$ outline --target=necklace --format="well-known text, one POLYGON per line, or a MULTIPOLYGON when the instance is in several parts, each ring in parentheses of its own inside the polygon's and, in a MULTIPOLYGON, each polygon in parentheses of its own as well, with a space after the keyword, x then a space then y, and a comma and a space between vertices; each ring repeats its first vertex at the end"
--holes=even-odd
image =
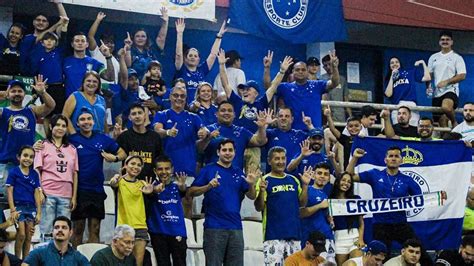
MULTIPOLYGON (((394 191, 394 187, 397 182, 398 176, 395 176, 395 178, 391 185, 391 190, 393 194, 394 191)), ((387 174, 387 178, 390 184, 390 176, 387 171, 386 176, 387 174)))

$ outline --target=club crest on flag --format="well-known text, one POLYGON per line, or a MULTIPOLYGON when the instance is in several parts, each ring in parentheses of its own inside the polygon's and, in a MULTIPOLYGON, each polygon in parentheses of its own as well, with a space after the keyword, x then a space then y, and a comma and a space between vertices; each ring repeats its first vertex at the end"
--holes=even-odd
POLYGON ((204 1, 205 0, 169 0, 167 1, 162 1, 162 5, 169 9, 169 10, 176 11, 188 12, 192 12, 197 9, 198 9, 203 5, 204 1))
POLYGON ((403 164, 410 164, 417 165, 423 162, 423 154, 419 151, 415 149, 411 148, 407 145, 406 146, 406 147, 402 149, 402 156, 403 164))
POLYGON ((296 27, 301 24, 304 20, 306 16, 308 9, 308 0, 264 0, 263 4, 265 12, 272 23, 281 28, 286 29, 291 29, 296 27))
MULTIPOLYGON (((424 194, 430 193, 430 188, 428 183, 426 179, 421 175, 416 172, 412 171, 402 171, 404 175, 405 174, 409 176, 419 185, 422 192, 424 194)), ((406 211, 407 218, 410 218, 415 216, 421 213, 424 209, 422 208, 418 208, 406 211)))

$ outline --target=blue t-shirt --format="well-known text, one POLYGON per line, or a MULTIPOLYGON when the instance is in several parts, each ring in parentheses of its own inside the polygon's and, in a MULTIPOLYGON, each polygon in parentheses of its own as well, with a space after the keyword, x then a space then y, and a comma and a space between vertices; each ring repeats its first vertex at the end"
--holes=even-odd
POLYGON ((12 110, 7 107, 5 108, 0 108, 0 160, 1 164, 12 163, 17 164, 16 154, 23 145, 33 145, 35 137, 36 123, 36 117, 31 108, 27 107, 20 110, 12 110))
POLYGON ((197 161, 196 151, 197 131, 203 126, 200 118, 195 114, 185 111, 178 113, 171 109, 169 109, 157 113, 152 124, 161 123, 164 130, 171 129, 176 123, 177 125, 178 133, 176 137, 167 137, 163 138, 164 150, 168 157, 169 156, 173 163, 174 169, 177 172, 186 172, 186 175, 195 176, 196 161, 197 161))
POLYGON ((204 126, 210 125, 214 123, 217 123, 217 116, 216 118, 217 106, 213 104, 208 108, 207 109, 201 105, 197 112, 197 114, 201 119, 204 126))
POLYGON ((220 185, 207 191, 204 195, 203 205, 205 212, 205 217, 204 228, 211 229, 242 230, 240 211, 241 207, 241 203, 246 193, 249 189, 249 185, 244 178, 244 174, 242 170, 233 166, 226 168, 216 163, 212 163, 204 167, 197 178, 192 185, 198 187, 207 185, 214 177, 218 177, 220 185))
POLYGON ((254 123, 257 119, 258 112, 268 108, 269 104, 266 94, 260 97, 252 104, 244 102, 241 97, 235 94, 233 90, 229 99, 229 102, 233 105, 236 119, 234 121, 235 125, 244 127, 254 134, 258 130, 258 126, 254 123))
POLYGON ((20 44, 20 61, 21 73, 26 76, 32 76, 35 74, 34 71, 31 67, 33 65, 31 59, 33 58, 37 58, 41 50, 44 50, 44 48, 40 42, 36 42, 36 38, 33 34, 29 34, 24 36, 20 44))
MULTIPOLYGON (((334 230, 344 230, 351 229, 358 230, 359 226, 360 226, 359 221, 359 216, 357 215, 352 215, 351 217, 351 221, 347 221, 349 216, 333 216, 334 228, 334 230)), ((354 195, 353 199, 360 199, 362 198, 358 195, 354 195)))
POLYGON ((5 184, 13 187, 13 196, 15 204, 28 204, 36 206, 34 197, 36 188, 40 187, 39 174, 32 168, 29 169, 29 175, 24 175, 19 167, 20 166, 14 166, 9 173, 8 177, 5 184))
MULTIPOLYGON (((409 176, 399 172, 395 176, 391 176, 387 173, 386 169, 382 170, 373 169, 359 174, 361 182, 369 184, 372 188, 373 198, 392 198, 403 197, 413 195, 418 195, 422 194, 421 187, 409 176)), ((407 221, 405 211, 395 212, 375 214, 374 215, 373 223, 393 224, 400 223, 406 223, 407 221)))
MULTIPOLYGON (((285 147, 286 151, 287 165, 291 160, 293 158, 299 154, 301 149, 299 145, 307 138, 307 132, 300 130, 291 129, 285 132, 277 128, 266 129, 267 137, 268 141, 265 147, 267 151, 271 148, 277 146, 285 147)), ((268 166, 267 172, 270 171, 270 165, 266 165, 268 166)))
POLYGON ((243 169, 244 154, 245 150, 251 139, 253 135, 251 132, 244 128, 235 125, 227 126, 216 123, 205 127, 211 132, 219 128, 220 135, 217 137, 212 139, 208 145, 205 151, 205 163, 218 162, 217 150, 218 144, 225 139, 232 139, 235 143, 234 147, 235 149, 235 156, 232 165, 241 169, 243 169))
POLYGON ((103 164, 103 158, 100 152, 104 151, 110 153, 116 154, 119 149, 119 145, 111 138, 106 135, 99 133, 93 133, 91 137, 87 137, 79 133, 77 133, 70 136, 69 139, 70 143, 74 145, 78 154, 79 165, 78 182, 78 190, 83 191, 87 191, 99 193, 103 193, 104 191, 103 185, 104 181, 103 164))
MULTIPOLYGON (((302 235, 301 243, 303 247, 304 246, 309 237, 309 234, 314 231, 319 231, 325 235, 326 239, 334 239, 333 233, 327 218, 328 214, 328 209, 320 209, 310 216, 301 219, 302 235)), ((315 188, 311 185, 308 189, 308 201, 306 207, 310 207, 320 203, 324 200, 329 198, 323 190, 315 188)))
POLYGON ((401 100, 406 101, 412 101, 416 103, 417 98, 416 95, 416 86, 415 82, 422 82, 424 72, 422 67, 406 69, 399 69, 399 78, 393 81, 393 92, 392 97, 389 98, 392 104, 398 104, 401 100))
POLYGON ((187 89, 187 104, 191 103, 195 98, 196 91, 200 83, 205 81, 205 76, 209 73, 209 69, 206 60, 197 67, 196 71, 191 71, 187 68, 185 64, 182 65, 181 69, 176 71, 175 78, 182 78, 185 80, 187 89))
POLYGON ((64 59, 63 64, 63 71, 65 79, 64 83, 66 90, 66 97, 69 97, 69 95, 78 90, 79 90, 82 84, 82 81, 86 72, 92 70, 100 74, 101 72, 105 70, 105 66, 94 58, 87 56, 83 58, 77 58, 73 56, 69 56, 64 59))
POLYGON ((94 121, 93 131, 104 132, 105 128, 105 124, 106 106, 105 99, 101 96, 97 94, 96 96, 96 100, 94 104, 90 104, 90 103, 79 90, 73 93, 76 100, 76 105, 74 110, 71 116, 71 120, 77 132, 80 130, 77 124, 78 117, 82 114, 81 108, 85 107, 89 108, 92 112, 94 121))
POLYGON ((150 49, 145 49, 142 51, 139 50, 134 46, 131 47, 131 54, 132 62, 131 69, 132 67, 136 71, 138 75, 140 80, 142 79, 144 74, 147 72, 148 66, 149 63, 154 60, 158 60, 158 61, 162 62, 162 58, 158 55, 162 52, 156 46, 152 45, 150 49))
MULTIPOLYGON (((322 153, 314 153, 306 157, 304 157, 298 166, 294 173, 295 175, 299 177, 299 174, 303 174, 304 170, 305 167, 309 167, 310 165, 314 170, 315 165, 319 164, 317 163, 325 162, 331 165, 326 155, 321 152, 322 153)), ((296 159, 299 155, 300 151, 298 154, 293 157, 293 159, 296 159)), ((332 173, 332 166, 330 172, 332 173)))
POLYGON ((166 184, 164 191, 158 194, 154 194, 150 197, 153 199, 149 201, 150 205, 150 213, 147 218, 148 231, 154 234, 162 234, 170 236, 180 236, 184 238, 187 237, 181 197, 182 199, 183 193, 179 191, 178 185, 174 183, 166 184))
POLYGON ((44 48, 40 50, 30 59, 31 63, 31 69, 35 75, 39 74, 43 75, 44 81, 47 77, 47 84, 62 83, 63 81, 63 64, 64 50, 62 47, 58 47, 47 53, 44 48))
POLYGON ((303 85, 299 85, 295 82, 289 83, 281 83, 277 89, 277 95, 283 99, 286 106, 290 107, 292 109, 294 118, 293 127, 295 129, 305 130, 306 126, 301 119, 303 111, 305 115, 311 117, 314 127, 321 127, 322 125, 321 96, 328 91, 326 91, 327 81, 321 80, 309 80, 303 85))
MULTIPOLYGON (((287 174, 283 177, 275 177, 268 174, 261 178, 269 183, 265 192, 265 206, 263 216, 264 240, 300 240, 301 228, 299 214, 299 196, 301 192, 301 187, 300 182, 296 177, 287 174)), ((257 192, 262 194, 262 191, 257 192)))

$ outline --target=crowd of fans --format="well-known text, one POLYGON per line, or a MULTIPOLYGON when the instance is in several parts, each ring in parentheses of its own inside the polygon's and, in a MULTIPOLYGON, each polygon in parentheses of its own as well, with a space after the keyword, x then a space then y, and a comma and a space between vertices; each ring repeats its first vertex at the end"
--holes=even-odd
MULTIPOLYGON (((121 46, 113 35, 95 36, 107 14, 99 12, 88 33, 68 33, 69 18, 62 4, 56 3, 60 19, 54 26, 46 15, 40 13, 33 19, 34 33, 26 34, 23 25, 14 22, 5 36, 0 34, 0 71, 4 74, 32 76, 35 82, 32 86, 36 103, 24 105, 26 86, 19 80, 10 80, 6 91, 0 91, 0 100, 8 100, 8 106, 0 109, 0 177, 11 217, 0 225, 0 246, 10 239, 15 239, 15 256, 4 252, 0 254, 1 265, 15 264, 22 258, 25 265, 88 265, 89 261, 73 248, 83 243, 83 235, 87 224, 89 243, 100 243, 100 221, 105 218, 104 162, 123 162, 120 172, 109 178, 116 197, 116 227, 111 246, 97 252, 89 262, 93 265, 141 265, 145 263, 145 248, 150 242, 159 265, 182 265, 186 265, 186 230, 184 218, 192 218, 193 198, 203 195, 204 231, 204 249, 206 265, 243 265, 244 246, 240 211, 243 197, 254 201, 256 210, 263 213, 263 251, 266 265, 318 265, 322 263, 344 265, 402 265, 433 265, 403 213, 374 214, 374 241, 364 242, 364 221, 362 216, 330 217, 327 211, 329 198, 340 199, 361 198, 354 194, 354 181, 371 184, 375 198, 385 198, 422 194, 419 185, 398 170, 402 160, 400 147, 392 147, 385 153, 386 169, 354 174, 355 163, 367 152, 357 148, 351 156, 352 143, 357 136, 374 136, 423 141, 435 140, 434 123, 454 129, 442 138, 463 139, 469 147, 474 139, 474 102, 463 105, 464 121, 458 125, 453 112, 458 106, 459 84, 467 75, 463 58, 452 50, 453 35, 446 31, 441 32, 439 42, 441 49, 426 63, 420 59, 412 67, 404 66, 397 57, 391 57, 383 92, 391 102, 400 106, 397 110, 380 112, 384 128, 380 133, 371 129, 380 114, 368 104, 360 112, 347 108, 321 107, 321 100, 348 101, 349 95, 346 79, 338 73, 339 61, 334 50, 321 59, 326 74, 318 76, 320 62, 315 56, 301 62, 289 56, 281 59, 280 68, 272 80, 270 70, 274 57, 270 50, 263 58, 264 77, 262 83, 247 79, 241 67, 242 59, 236 50, 225 52, 220 46, 227 29, 223 22, 205 61, 201 62, 200 53, 196 48, 185 48, 183 39, 186 26, 184 19, 176 19, 175 26, 177 37, 174 70, 161 65, 169 21, 166 8, 161 9, 162 24, 155 40, 143 29, 129 33, 121 46), (443 112, 434 118, 422 117, 410 108, 416 105, 415 82, 427 83, 427 97, 433 97, 433 106, 441 107, 443 112), (50 243, 29 252, 35 224, 40 224, 42 240, 50 243), (35 131, 38 119, 42 119, 47 138, 35 143, 35 131), (384 177, 390 184, 401 183, 394 192, 372 181, 384 177), (219 71, 213 85, 205 81, 217 60, 219 71), (404 245, 400 256, 392 258, 392 240, 404 245), (14 224, 17 228, 15 236, 7 235, 3 229, 14 224), (173 81, 163 81, 163 72, 175 72, 173 81), (346 121, 346 127, 336 127, 334 121, 346 121)), ((443 251, 436 261, 471 265, 474 260, 474 238, 465 236, 459 251, 443 251)), ((474 230, 472 219, 473 198, 471 190, 467 198, 465 230, 474 230)))

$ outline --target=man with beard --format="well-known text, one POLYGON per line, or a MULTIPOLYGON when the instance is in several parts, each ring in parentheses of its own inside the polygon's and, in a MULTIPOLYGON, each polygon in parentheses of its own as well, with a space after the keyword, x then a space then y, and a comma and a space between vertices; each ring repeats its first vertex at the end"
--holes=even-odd
POLYGON ((114 232, 111 245, 96 252, 91 259, 91 266, 113 266, 117 265, 126 266, 135 266, 136 262, 135 258, 132 253, 135 237, 135 232, 133 228, 128 225, 119 225, 115 228, 114 232))
POLYGON ((452 265, 461 266, 472 266, 474 263, 474 235, 467 235, 463 237, 461 243, 461 247, 457 250, 444 250, 440 253, 435 261, 436 266, 452 265))
POLYGON ((415 137, 413 138, 419 137, 417 127, 413 126, 409 124, 411 117, 411 109, 406 106, 399 106, 397 114, 397 123, 392 126, 390 117, 390 113, 388 110, 384 110, 381 112, 381 116, 384 120, 384 127, 385 127, 384 131, 385 135, 391 135, 395 134, 401 137, 415 137))
POLYGON ((0 134, 1 138, 0 143, 0 191, 4 190, 4 183, 8 175, 8 171, 19 162, 17 162, 16 154, 23 145, 33 145, 36 132, 36 123, 37 119, 45 116, 51 112, 55 107, 55 103, 51 96, 45 90, 46 86, 42 76, 35 77, 35 85, 31 85, 44 103, 38 106, 31 106, 23 107, 22 104, 25 97, 25 85, 21 81, 15 80, 11 80, 8 84, 7 90, 0 92, 0 99, 7 99, 11 102, 8 107, 0 108, 0 134))
POLYGON ((47 245, 39 247, 31 251, 21 266, 37 266, 60 265, 69 265, 88 266, 90 264, 86 257, 72 247, 69 241, 73 232, 69 218, 62 216, 57 216, 53 222, 53 240, 48 243, 47 245))
POLYGON ((385 266, 420 266, 420 262, 422 245, 419 239, 409 239, 403 243, 403 247, 401 251, 401 255, 400 255, 389 260, 383 265, 385 266))
POLYGON ((385 121, 385 133, 388 139, 389 138, 416 141, 425 141, 442 140, 433 137, 434 126, 433 128, 433 120, 428 117, 421 117, 418 123, 417 129, 418 137, 410 137, 395 135, 395 134, 390 122, 386 122, 390 120, 389 113, 390 112, 386 112, 382 115, 385 121))
POLYGON ((464 121, 455 127, 452 131, 452 132, 456 132, 461 134, 464 141, 473 142, 474 140, 474 103, 470 102, 468 102, 464 104, 463 111, 463 115, 464 121))

